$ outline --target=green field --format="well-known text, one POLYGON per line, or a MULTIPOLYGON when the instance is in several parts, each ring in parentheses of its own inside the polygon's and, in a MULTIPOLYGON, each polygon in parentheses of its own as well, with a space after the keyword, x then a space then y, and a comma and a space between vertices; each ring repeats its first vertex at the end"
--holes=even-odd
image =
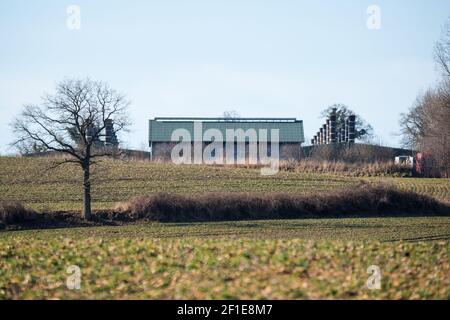
POLYGON ((301 299, 305 298, 386 299, 450 299, 450 217, 411 217, 407 218, 353 218, 250 221, 195 223, 167 223, 145 222, 114 226, 0 232, 0 299, 47 298, 76 298, 91 299, 112 298, 129 299, 133 298, 184 299, 301 299), (67 270, 70 265, 80 266, 82 278, 80 290, 70 290, 66 288, 67 270), (368 278, 367 267, 377 265, 381 272, 381 289, 369 290, 365 285, 368 278))
POLYGON ((75 239, 98 237, 103 239, 124 238, 154 238, 163 239, 186 238, 228 238, 265 239, 269 240, 278 239, 331 240, 342 240, 369 241, 374 240, 384 242, 402 241, 409 242, 443 240, 450 240, 450 217, 428 217, 384 218, 352 218, 318 219, 274 220, 207 222, 166 223, 150 222, 140 222, 118 226, 81 227, 75 228, 16 231, 0 232, 0 241, 16 236, 22 236, 31 239, 39 239, 43 240, 62 237, 71 237, 75 239))
MULTIPOLYGON (((435 179, 376 177, 354 177, 324 174, 320 173, 280 172, 273 176, 261 176, 259 169, 231 168, 192 165, 179 166, 159 163, 114 161, 103 161, 93 169, 93 209, 109 209, 114 207, 117 202, 126 200, 133 196, 163 191, 190 194, 209 192, 271 192, 310 193, 325 192, 355 185, 362 180, 375 183, 380 182, 391 183, 403 189, 433 196, 438 199, 450 202, 450 179, 435 179)), ((80 210, 82 201, 81 170, 73 165, 65 165, 49 171, 51 165, 48 159, 26 158, 0 157, 0 194, 2 199, 20 201, 34 209, 45 210, 80 210)))
POLYGON ((274 221, 177 224, 142 223, 118 227, 100 227, 56 230, 0 232, 0 298, 99 298, 220 299, 267 299, 342 298, 358 299, 373 298, 404 299, 450 299, 450 258, 449 235, 450 218, 380 218, 334 219, 295 221, 274 221), (78 265, 81 271, 81 290, 70 290, 66 288, 67 267, 71 265, 78 265), (369 290, 365 285, 368 278, 367 267, 377 265, 381 272, 381 289, 369 290))
MULTIPOLYGON (((170 223, 140 222, 116 226, 14 231, 0 231, 0 299, 47 298, 117 298, 250 299, 270 298, 274 299, 335 298, 364 299, 368 298, 401 299, 450 299, 450 217, 393 217, 387 218, 363 218, 233 221, 201 223, 170 223), (66 287, 67 267, 75 264, 81 269, 81 290, 70 290, 66 287), (377 265, 381 272, 381 289, 371 290, 366 287, 367 267, 377 265)), ((318 173, 282 172, 274 176, 262 177, 256 169, 197 166, 181 166, 140 162, 106 161, 94 169, 93 192, 94 209, 113 208, 115 203, 136 195, 163 191, 192 194, 215 191, 236 192, 292 192, 305 194, 330 191, 358 184, 360 180, 376 183, 384 182, 450 202, 450 179, 391 178, 359 178, 318 173)), ((79 210, 81 206, 80 170, 70 165, 47 171, 49 160, 41 159, 0 157, 0 198, 20 201, 35 209, 50 211, 57 210, 79 210)))

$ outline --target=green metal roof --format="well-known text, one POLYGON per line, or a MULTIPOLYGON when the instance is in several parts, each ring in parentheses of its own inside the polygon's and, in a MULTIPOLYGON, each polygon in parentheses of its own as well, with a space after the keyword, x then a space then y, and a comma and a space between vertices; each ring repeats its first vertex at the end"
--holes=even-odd
POLYGON ((225 129, 242 129, 245 131, 249 129, 255 129, 259 136, 259 129, 267 129, 268 139, 270 139, 270 129, 279 129, 279 142, 293 142, 300 143, 304 142, 303 122, 294 118, 239 118, 235 119, 219 118, 157 118, 149 121, 149 142, 170 142, 173 131, 180 128, 188 130, 191 135, 191 139, 194 139, 194 122, 202 122, 202 140, 204 131, 211 128, 217 129, 221 131, 224 141, 226 138, 225 129))

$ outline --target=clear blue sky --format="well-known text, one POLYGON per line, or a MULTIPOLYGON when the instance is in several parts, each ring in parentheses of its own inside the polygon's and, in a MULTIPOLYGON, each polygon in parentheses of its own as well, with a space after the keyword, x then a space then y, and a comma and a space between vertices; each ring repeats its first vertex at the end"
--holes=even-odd
POLYGON ((53 1, 1 0, 0 5, 0 152, 4 154, 12 151, 7 145, 13 139, 8 125, 24 103, 37 103, 44 92, 52 92, 55 82, 67 77, 88 77, 106 81, 131 99, 130 113, 134 123, 131 133, 124 137, 127 146, 138 148, 147 144, 147 119, 156 116, 219 116, 226 110, 235 109, 244 117, 296 117, 304 120, 305 135, 311 138, 321 123, 320 110, 336 102, 345 103, 369 121, 384 144, 398 146, 398 118, 413 102, 418 94, 436 83, 438 75, 432 56, 433 47, 450 12, 450 1, 348 1, 263 1, 230 0, 224 1, 53 1), (69 30, 66 25, 68 5, 77 4, 81 10, 81 30, 69 30), (377 4, 381 10, 381 30, 369 30, 366 25, 368 5, 377 4))

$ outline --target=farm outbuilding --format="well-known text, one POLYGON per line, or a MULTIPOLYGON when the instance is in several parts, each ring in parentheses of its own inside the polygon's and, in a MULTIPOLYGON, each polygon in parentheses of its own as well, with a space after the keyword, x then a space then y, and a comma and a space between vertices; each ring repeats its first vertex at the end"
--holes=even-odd
MULTIPOLYGON (((226 144, 232 144, 235 156, 239 157, 238 149, 245 150, 245 157, 248 161, 249 150, 251 141, 258 144, 262 142, 267 142, 267 152, 271 154, 273 141, 276 141, 279 148, 279 155, 281 159, 294 157, 298 157, 301 151, 301 145, 304 141, 303 121, 295 118, 186 118, 158 117, 149 121, 149 144, 153 160, 169 160, 173 149, 180 141, 177 132, 183 132, 188 136, 190 141, 185 142, 191 144, 200 143, 203 151, 212 142, 222 142, 224 150, 228 150, 226 144), (241 139, 232 133, 240 133, 245 135, 245 139, 241 139), (211 137, 211 132, 216 134, 214 138, 211 137), (217 140, 217 135, 222 138, 217 140)), ((224 158, 226 155, 226 151, 224 151, 224 158)))

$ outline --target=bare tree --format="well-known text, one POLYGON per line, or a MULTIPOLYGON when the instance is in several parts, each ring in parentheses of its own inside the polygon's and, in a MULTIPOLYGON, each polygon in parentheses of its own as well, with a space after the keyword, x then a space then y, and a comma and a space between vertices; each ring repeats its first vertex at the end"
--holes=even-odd
POLYGON ((415 103, 410 109, 408 113, 401 115, 400 124, 403 137, 403 144, 410 147, 420 150, 426 153, 436 168, 442 176, 450 176, 450 80, 445 80, 435 89, 430 89, 423 95, 418 97, 415 103))
POLYGON ((436 62, 438 66, 441 70, 444 77, 450 78, 450 16, 449 19, 445 25, 442 31, 442 35, 440 40, 436 43, 434 51, 434 57, 436 62))
POLYGON ((12 125, 16 138, 13 144, 19 148, 38 150, 51 151, 67 155, 57 164, 70 163, 75 163, 80 165, 83 171, 83 219, 91 219, 91 196, 90 167, 101 157, 113 155, 118 150, 116 146, 110 145, 105 141, 106 135, 106 128, 113 123, 113 131, 109 133, 115 136, 118 132, 126 130, 130 123, 127 113, 129 102, 125 97, 109 87, 106 83, 86 79, 82 80, 70 79, 58 83, 56 87, 56 93, 52 95, 46 95, 42 100, 41 105, 25 105, 23 111, 15 120, 12 125))
POLYGON ((237 111, 233 110, 228 110, 223 112, 223 118, 230 119, 237 119, 241 117, 239 113, 237 111))
POLYGON ((433 163, 433 170, 438 171, 441 176, 450 176, 450 18, 443 30, 441 38, 435 45, 434 57, 437 65, 442 71, 443 79, 437 87, 427 90, 424 94, 419 96, 407 113, 401 115, 400 121, 401 131, 403 138, 403 144, 425 152, 429 163, 433 163))

